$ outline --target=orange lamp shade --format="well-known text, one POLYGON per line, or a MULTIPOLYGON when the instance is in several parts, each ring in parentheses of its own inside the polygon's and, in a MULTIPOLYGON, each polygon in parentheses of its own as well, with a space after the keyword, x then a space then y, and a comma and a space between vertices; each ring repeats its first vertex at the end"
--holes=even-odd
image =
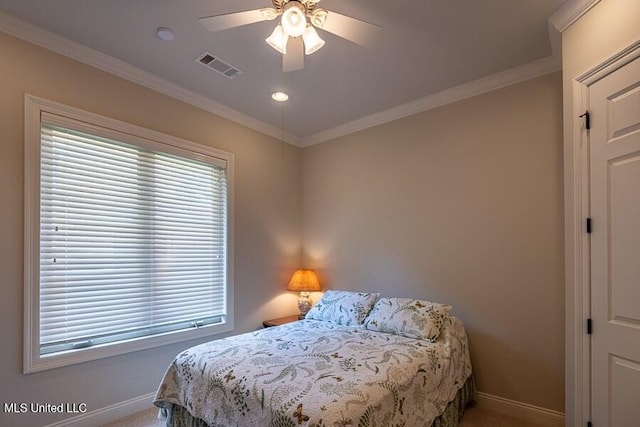
POLYGON ((309 269, 299 269, 294 272, 291 278, 287 287, 287 290, 292 291, 308 292, 321 291, 321 288, 315 270, 309 269))

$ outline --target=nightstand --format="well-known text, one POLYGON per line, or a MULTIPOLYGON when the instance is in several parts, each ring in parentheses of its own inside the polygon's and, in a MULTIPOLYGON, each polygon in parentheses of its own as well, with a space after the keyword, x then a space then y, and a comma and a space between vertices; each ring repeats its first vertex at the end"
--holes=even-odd
POLYGON ((299 316, 297 315, 290 315, 292 316, 287 316, 285 317, 268 320, 263 322, 263 326, 266 328, 270 327, 277 326, 292 322, 299 320, 299 316))

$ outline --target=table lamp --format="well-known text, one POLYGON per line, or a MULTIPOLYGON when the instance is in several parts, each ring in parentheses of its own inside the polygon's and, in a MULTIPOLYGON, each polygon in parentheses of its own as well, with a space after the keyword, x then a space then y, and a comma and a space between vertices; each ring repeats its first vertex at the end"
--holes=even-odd
POLYGON ((309 269, 298 269, 293 273, 286 290, 293 291, 300 291, 300 297, 298 301, 298 306, 300 313, 298 318, 303 319, 312 306, 312 302, 309 296, 312 291, 321 291, 321 289, 315 270, 309 269))

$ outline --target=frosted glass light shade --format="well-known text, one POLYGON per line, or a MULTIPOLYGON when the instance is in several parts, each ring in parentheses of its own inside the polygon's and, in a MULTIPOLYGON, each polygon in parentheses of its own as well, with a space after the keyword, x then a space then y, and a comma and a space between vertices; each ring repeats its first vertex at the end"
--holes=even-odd
POLYGON ((325 41, 321 39, 315 29, 309 24, 302 36, 303 38, 305 49, 305 54, 310 55, 318 50, 324 46, 325 41))
POLYGON ((286 54, 286 48, 288 40, 288 36, 281 25, 277 25, 271 35, 265 40, 269 45, 282 54, 286 54))
POLYGON ((306 28, 306 17, 303 10, 303 6, 297 1, 291 1, 285 6, 285 10, 282 15, 281 24, 287 34, 292 37, 298 37, 302 35, 306 28))

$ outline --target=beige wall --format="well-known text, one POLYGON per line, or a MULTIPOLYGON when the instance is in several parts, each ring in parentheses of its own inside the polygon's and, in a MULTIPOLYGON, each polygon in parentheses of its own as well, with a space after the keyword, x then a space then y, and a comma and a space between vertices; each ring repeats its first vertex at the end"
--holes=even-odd
MULTIPOLYGON (((25 92, 234 153, 236 162, 235 249, 236 333, 257 328, 263 319, 295 312, 295 296, 282 292, 288 273, 299 265, 301 242, 304 237, 304 259, 309 266, 318 267, 325 285, 329 288, 375 290, 388 295, 419 297, 452 304, 468 328, 476 377, 480 391, 551 409, 563 411, 562 167, 560 75, 553 74, 426 112, 303 150, 286 145, 284 152, 279 141, 116 77, 0 33, 0 275, 0 322, 6 326, 0 334, 5 349, 0 354, 0 402, 86 402, 90 411, 151 392, 172 357, 193 341, 29 375, 22 375, 23 139, 23 108, 25 92)), ((19 416, 20 426, 41 425, 63 418, 56 415, 19 416)), ((0 425, 15 425, 18 421, 0 412, 0 425)))
POLYGON ((554 73, 308 148, 303 151, 303 227, 304 259, 309 266, 318 268, 324 284, 329 288, 378 291, 387 296, 417 297, 453 305, 455 314, 464 320, 469 337, 473 365, 479 391, 557 411, 564 411, 564 342, 562 132, 561 74, 554 73))
MULTIPOLYGON (((288 274, 299 265, 301 222, 300 149, 287 145, 283 148, 281 142, 226 120, 113 76, 0 33, 0 316, 2 349, 0 353, 0 402, 38 402, 42 403, 85 402, 91 411, 154 391, 169 362, 180 350, 196 342, 188 342, 29 375, 22 375, 23 275, 23 176, 24 93, 28 93, 234 153, 235 157, 235 315, 236 333, 257 329, 265 319, 295 312, 295 295, 283 291, 288 274)), ((36 426, 51 423, 63 417, 52 415, 7 415, 0 409, 0 425, 36 426)))
POLYGON ((566 302, 567 302, 566 315, 567 340, 566 347, 567 364, 566 375, 566 399, 567 425, 585 425, 580 421, 579 413, 588 413, 588 402, 580 402, 581 391, 580 386, 588 389, 588 385, 582 383, 579 360, 582 350, 576 340, 577 335, 582 328, 577 322, 582 322, 587 313, 578 313, 574 302, 580 295, 574 270, 577 266, 573 261, 576 237, 575 230, 581 230, 581 225, 574 218, 580 218, 580 213, 576 213, 574 204, 575 164, 574 148, 576 143, 573 133, 573 128, 579 116, 583 111, 574 111, 574 81, 583 74, 640 40, 640 0, 602 0, 562 33, 563 55, 564 139, 564 174, 566 207, 565 214, 566 302))

